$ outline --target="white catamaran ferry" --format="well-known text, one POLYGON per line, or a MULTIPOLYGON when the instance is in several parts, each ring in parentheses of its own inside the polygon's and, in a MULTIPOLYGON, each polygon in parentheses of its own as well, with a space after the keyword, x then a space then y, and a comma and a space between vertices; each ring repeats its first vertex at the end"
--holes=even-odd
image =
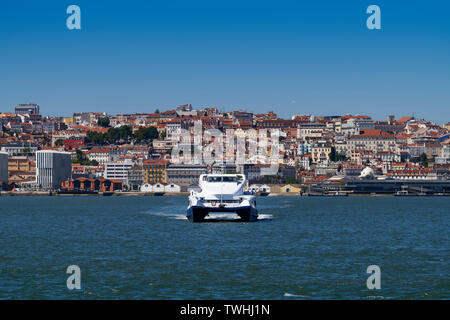
POLYGON ((193 222, 199 222, 203 221, 205 217, 212 213, 233 212, 240 216, 242 221, 256 221, 258 217, 255 196, 251 194, 245 194, 244 189, 246 182, 245 175, 239 174, 202 174, 199 179, 200 192, 191 191, 189 198, 189 204, 187 210, 187 218, 193 222))

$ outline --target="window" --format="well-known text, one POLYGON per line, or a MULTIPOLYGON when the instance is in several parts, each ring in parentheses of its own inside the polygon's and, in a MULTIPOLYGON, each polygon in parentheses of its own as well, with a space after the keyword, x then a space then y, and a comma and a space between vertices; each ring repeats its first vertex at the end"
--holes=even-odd
POLYGON ((229 177, 223 177, 223 181, 226 182, 237 182, 237 177, 233 176, 229 177))

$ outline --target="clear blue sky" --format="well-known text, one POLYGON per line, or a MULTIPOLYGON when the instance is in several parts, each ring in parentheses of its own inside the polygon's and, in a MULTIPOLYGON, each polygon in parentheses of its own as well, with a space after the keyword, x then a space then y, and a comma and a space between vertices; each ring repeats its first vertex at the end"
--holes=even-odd
POLYGON ((107 112, 111 114, 127 112, 152 112, 158 107, 161 111, 187 102, 199 107, 214 106, 227 110, 240 109, 256 112, 274 111, 285 117, 302 112, 321 115, 354 114, 369 114, 378 119, 384 119, 388 114, 413 115, 441 123, 450 121, 450 4, 446 1, 263 1, 211 1, 135 1, 107 1, 79 0, 38 1, 2 0, 0 6, 0 112, 12 111, 15 104, 33 102, 40 104, 43 115, 69 115, 78 111, 107 112), (66 27, 66 9, 71 3, 81 6, 82 31, 69 31, 66 27), (366 29, 366 9, 372 3, 381 7, 382 30, 366 29))

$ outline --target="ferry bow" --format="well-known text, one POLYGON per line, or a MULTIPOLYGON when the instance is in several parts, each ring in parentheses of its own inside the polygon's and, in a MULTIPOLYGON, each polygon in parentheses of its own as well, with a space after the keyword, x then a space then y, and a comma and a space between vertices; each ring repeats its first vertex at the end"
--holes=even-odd
POLYGON ((239 174, 202 174, 199 179, 200 192, 192 191, 189 197, 189 204, 187 210, 187 218, 193 222, 199 222, 204 221, 205 217, 211 214, 227 212, 233 212, 240 216, 242 221, 257 221, 258 215, 256 205, 256 200, 254 195, 245 193, 244 188, 246 184, 246 180, 245 175, 239 174))

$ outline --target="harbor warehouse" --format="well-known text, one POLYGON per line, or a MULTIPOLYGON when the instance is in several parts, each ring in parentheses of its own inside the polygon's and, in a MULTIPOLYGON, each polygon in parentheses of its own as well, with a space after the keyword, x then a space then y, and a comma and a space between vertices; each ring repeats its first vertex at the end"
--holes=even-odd
POLYGON ((51 150, 44 150, 42 151, 36 151, 36 180, 37 184, 40 188, 47 189, 58 189, 63 181, 71 177, 71 154, 66 152, 59 152, 51 150))

